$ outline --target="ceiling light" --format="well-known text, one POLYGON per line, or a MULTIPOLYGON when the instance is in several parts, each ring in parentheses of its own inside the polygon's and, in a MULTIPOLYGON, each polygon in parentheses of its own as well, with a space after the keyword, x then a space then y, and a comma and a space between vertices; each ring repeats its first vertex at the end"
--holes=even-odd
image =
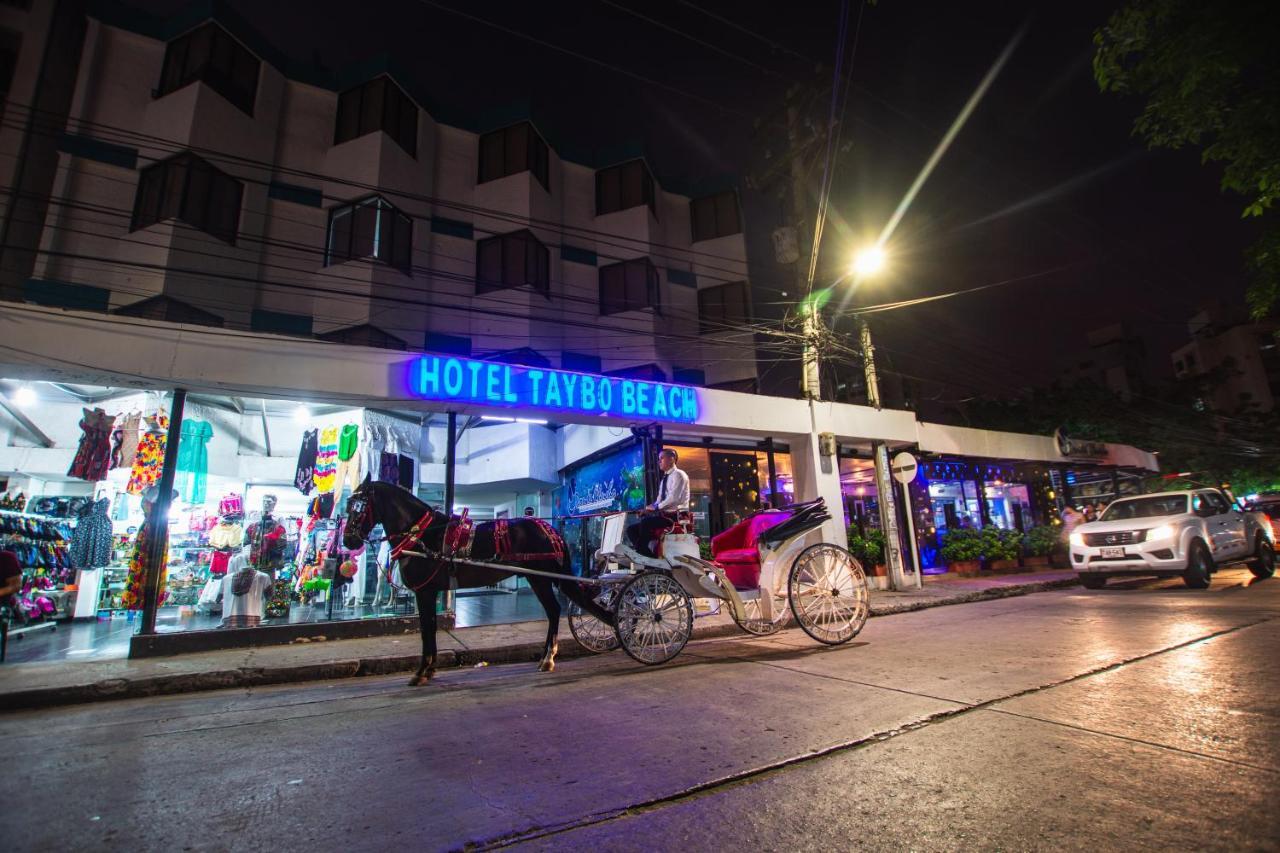
POLYGON ((31 387, 23 385, 19 387, 12 393, 11 398, 12 402, 20 407, 28 407, 34 405, 37 401, 37 397, 35 392, 31 387))
POLYGON ((303 405, 299 405, 294 411, 293 416, 296 421, 303 422, 309 421, 312 417, 311 412, 307 406, 303 405))

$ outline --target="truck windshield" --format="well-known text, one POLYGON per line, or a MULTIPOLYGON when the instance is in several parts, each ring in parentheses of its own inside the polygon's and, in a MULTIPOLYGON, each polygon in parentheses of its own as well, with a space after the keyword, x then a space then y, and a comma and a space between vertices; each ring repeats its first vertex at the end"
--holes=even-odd
POLYGON ((1188 513, 1186 495, 1172 495, 1170 496, 1154 496, 1116 501, 1109 506, 1099 520, 1109 521, 1159 517, 1188 513))

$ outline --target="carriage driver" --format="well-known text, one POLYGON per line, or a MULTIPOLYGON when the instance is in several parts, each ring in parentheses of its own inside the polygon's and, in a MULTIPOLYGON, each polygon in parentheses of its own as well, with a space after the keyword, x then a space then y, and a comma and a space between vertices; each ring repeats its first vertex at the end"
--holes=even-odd
POLYGON ((689 479, 686 473, 677 467, 678 455, 674 449, 664 447, 659 454, 659 467, 663 474, 656 501, 645 508, 648 514, 627 529, 627 536, 635 550, 647 557, 656 557, 649 547, 651 541, 673 525, 679 512, 688 510, 690 501, 689 479))

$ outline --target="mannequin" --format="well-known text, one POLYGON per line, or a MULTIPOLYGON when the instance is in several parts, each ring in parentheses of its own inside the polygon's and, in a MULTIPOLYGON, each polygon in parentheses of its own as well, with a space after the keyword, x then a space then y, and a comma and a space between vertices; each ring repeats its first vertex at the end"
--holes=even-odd
POLYGON ((229 502, 225 497, 219 506, 223 511, 217 524, 209 530, 208 537, 210 546, 216 549, 212 554, 210 566, 211 574, 219 579, 227 574, 230 560, 235 550, 241 547, 245 539, 244 529, 241 523, 244 514, 240 511, 241 502, 237 499, 229 502))
MULTIPOLYGON (((253 568, 266 574, 271 582, 277 580, 279 571, 283 568, 286 545, 285 528, 273 515, 277 502, 277 496, 267 493, 263 496, 261 517, 248 527, 245 533, 245 543, 249 548, 248 559, 253 568)), ((290 609, 289 586, 284 583, 275 583, 266 610, 266 617, 287 617, 290 609)))
POLYGON ((273 587, 269 574, 252 567, 250 559, 251 546, 247 545, 231 559, 228 574, 222 581, 222 626, 229 628, 250 628, 259 626, 263 618, 265 601, 271 596, 273 587))

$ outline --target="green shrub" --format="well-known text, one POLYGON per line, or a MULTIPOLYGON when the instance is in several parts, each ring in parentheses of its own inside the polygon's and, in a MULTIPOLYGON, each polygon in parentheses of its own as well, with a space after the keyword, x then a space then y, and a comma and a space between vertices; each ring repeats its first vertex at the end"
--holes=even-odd
POLYGON ((1023 537, 1024 545, 1029 556, 1048 556, 1058 547, 1060 540, 1060 528, 1052 525, 1044 525, 1030 528, 1023 537))
POLYGON ((943 536, 940 551, 943 560, 949 563, 984 559, 991 560, 1016 560, 1021 552, 1021 534, 1015 530, 1003 530, 994 526, 988 526, 980 529, 959 528, 948 532, 943 536))
POLYGON ((885 538, 883 532, 878 529, 869 528, 864 536, 856 526, 850 526, 847 531, 848 551, 863 565, 864 569, 870 570, 874 566, 884 564, 885 544, 885 538))

